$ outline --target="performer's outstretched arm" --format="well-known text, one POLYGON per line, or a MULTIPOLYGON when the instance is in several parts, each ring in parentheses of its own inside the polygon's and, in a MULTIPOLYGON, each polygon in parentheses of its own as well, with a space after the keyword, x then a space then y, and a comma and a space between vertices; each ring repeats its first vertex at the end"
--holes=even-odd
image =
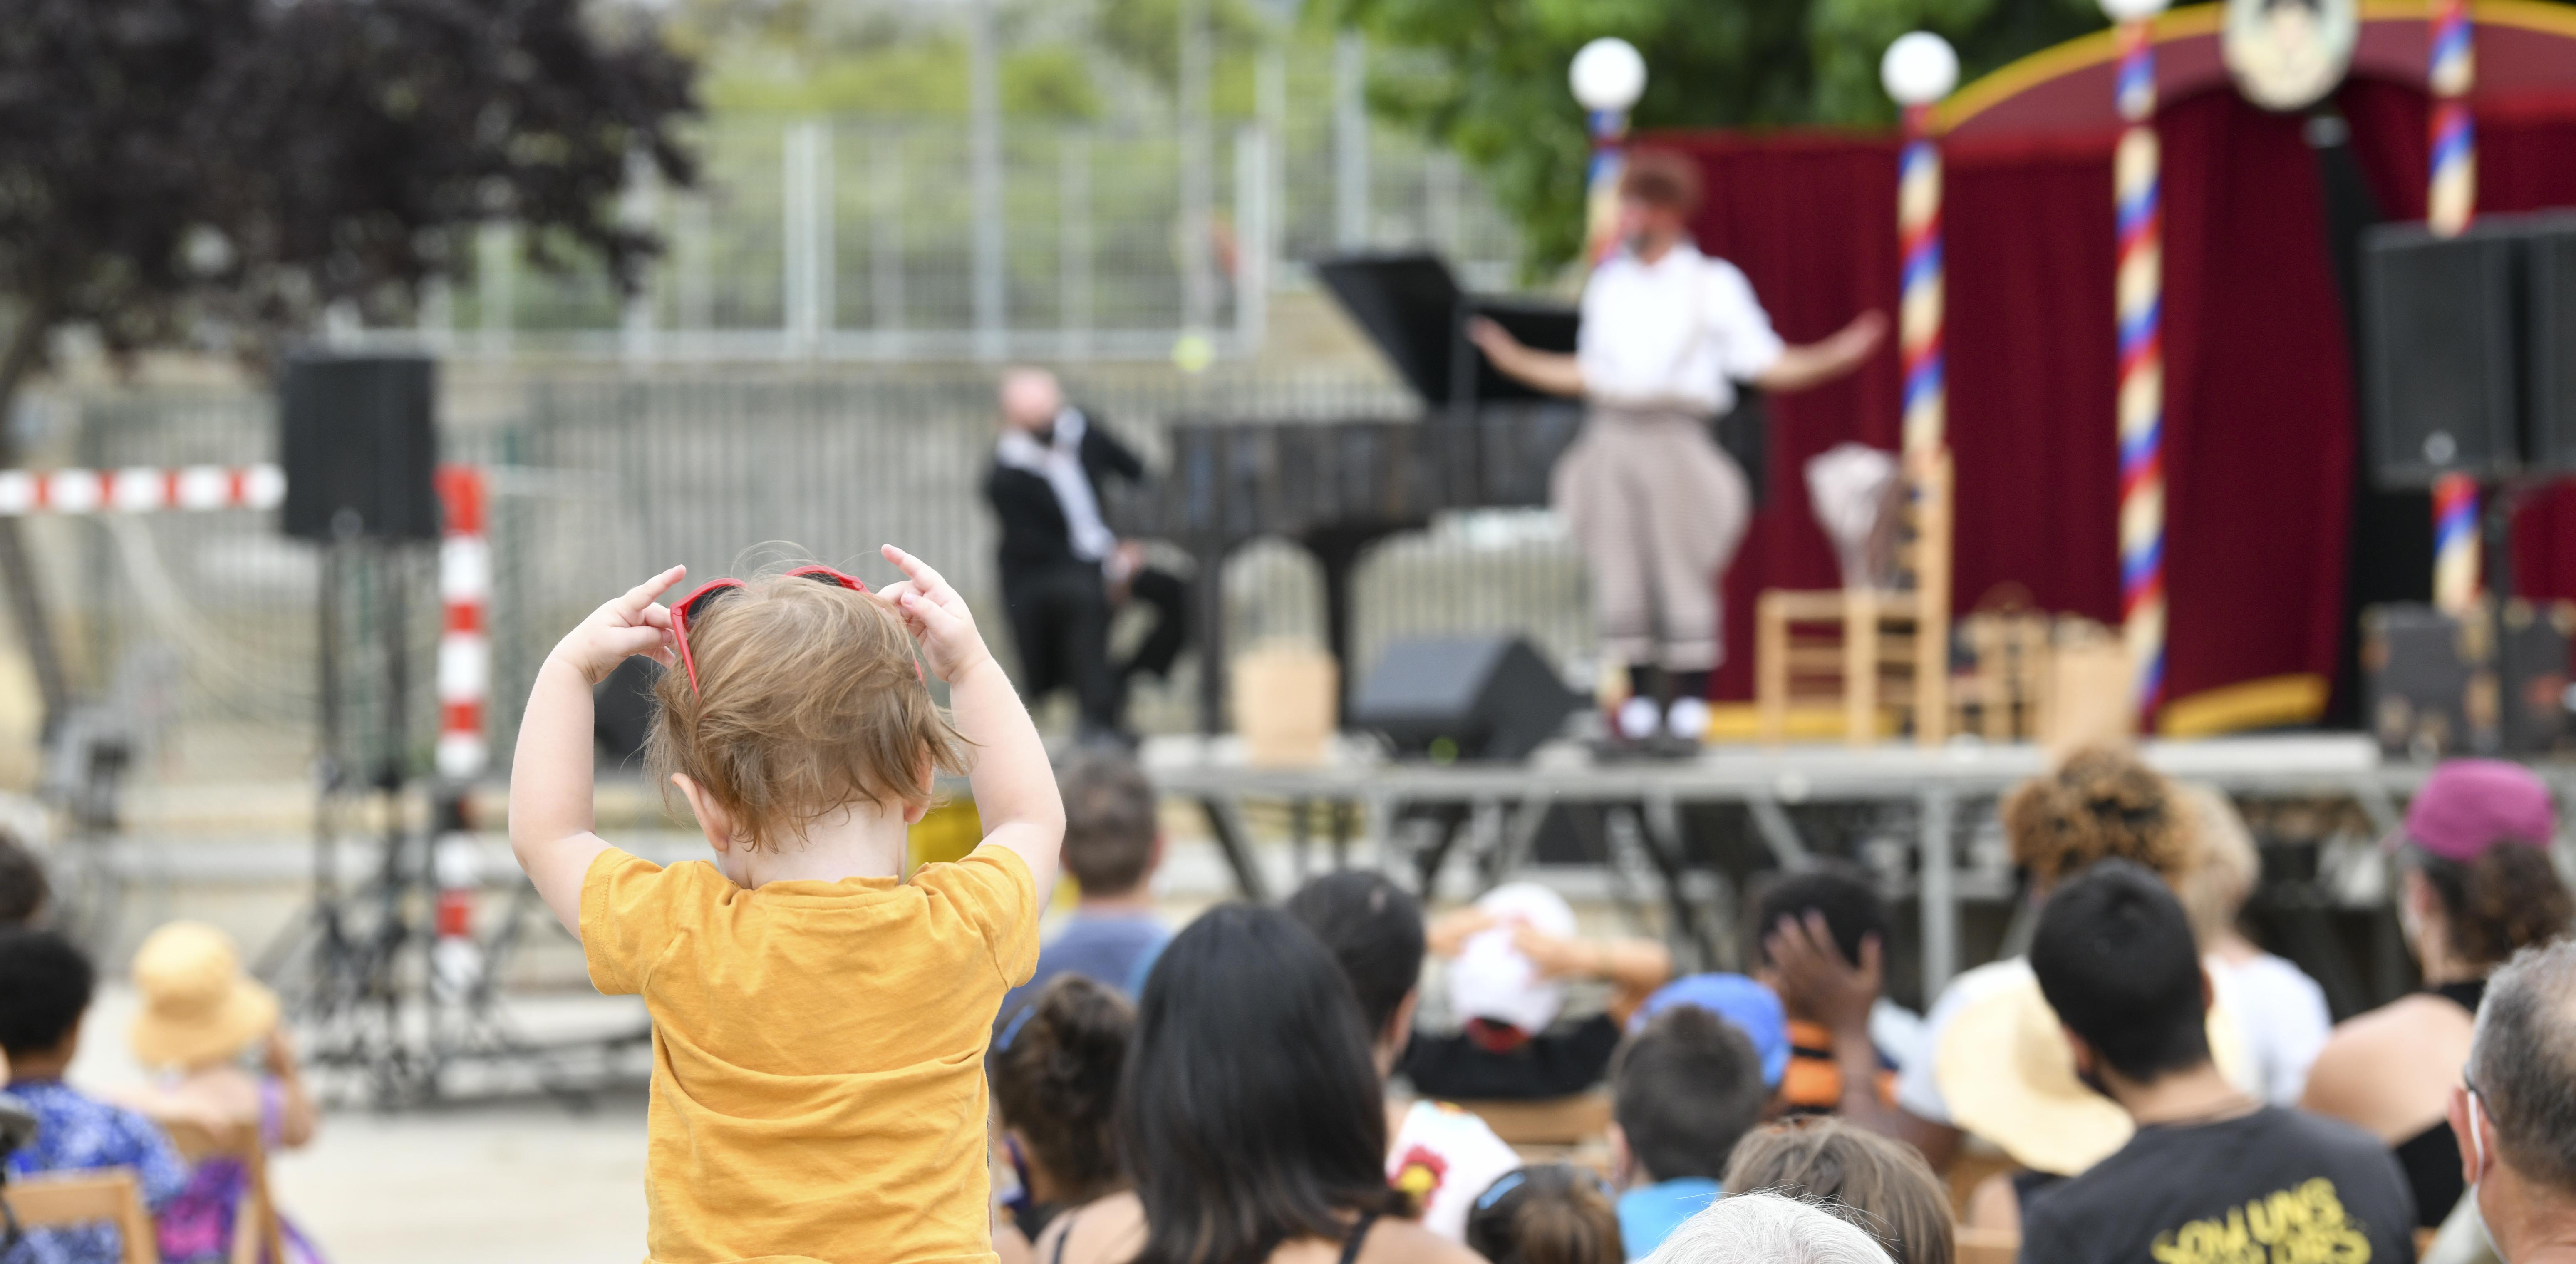
POLYGON ((1816 343, 1786 347, 1770 369, 1754 379, 1754 384, 1771 393, 1790 393, 1826 383, 1856 370, 1874 354, 1885 335, 1887 322, 1883 314, 1872 309, 1853 319, 1848 325, 1816 343))
POLYGON ((1584 381, 1575 355, 1538 350, 1521 343, 1499 324, 1481 316, 1469 321, 1465 333, 1502 374, 1544 393, 1570 397, 1584 394, 1584 381))

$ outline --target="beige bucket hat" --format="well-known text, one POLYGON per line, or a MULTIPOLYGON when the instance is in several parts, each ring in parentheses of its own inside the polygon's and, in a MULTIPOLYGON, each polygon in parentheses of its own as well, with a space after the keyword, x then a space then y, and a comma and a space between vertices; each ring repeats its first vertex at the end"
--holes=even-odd
POLYGON ((223 931, 206 923, 182 921, 161 926, 144 941, 134 959, 131 974, 143 1005, 130 1030, 131 1045, 141 1062, 154 1067, 188 1067, 231 1058, 275 1028, 280 1016, 279 1002, 272 990, 243 973, 234 944, 223 931))

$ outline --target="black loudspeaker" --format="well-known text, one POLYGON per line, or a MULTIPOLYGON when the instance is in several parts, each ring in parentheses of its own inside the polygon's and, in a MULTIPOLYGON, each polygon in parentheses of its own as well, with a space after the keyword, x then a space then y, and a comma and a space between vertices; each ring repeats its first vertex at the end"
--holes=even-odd
POLYGON ((2484 479, 2502 478, 2520 471, 2519 287, 2524 243, 2517 227, 2501 223, 2445 240, 2413 225, 2380 225, 2363 239, 2362 278, 2366 410, 2374 479, 2387 490, 2428 487, 2437 476, 2461 472, 2484 479))
POLYGON ((1442 763, 1452 759, 1517 761, 1555 734, 1584 701, 1565 686, 1557 673, 1525 639, 1497 637, 1403 640, 1388 646, 1351 701, 1347 722, 1353 728, 1383 733, 1403 755, 1427 756, 1442 763))
POLYGON ((2576 216, 2561 215, 2531 220, 2525 237, 2526 373, 2524 382, 2529 431, 2528 464, 2555 472, 2576 472, 2576 216))
POLYGON ((282 524, 289 535, 323 542, 349 536, 391 540, 435 540, 440 526, 433 480, 435 460, 435 363, 420 357, 302 355, 287 360, 280 392, 281 462, 288 477, 282 524))

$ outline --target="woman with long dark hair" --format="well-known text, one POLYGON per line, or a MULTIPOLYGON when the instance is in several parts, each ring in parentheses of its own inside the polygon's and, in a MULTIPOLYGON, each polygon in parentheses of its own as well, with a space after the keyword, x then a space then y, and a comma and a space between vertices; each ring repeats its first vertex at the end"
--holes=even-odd
POLYGON ((1066 1264, 1130 1259, 1146 1264, 1469 1264, 1475 1256, 1404 1218, 1409 1208, 1385 1178, 1386 1120, 1369 1035, 1347 980, 1331 954, 1292 918, 1275 909, 1226 904, 1205 914, 1173 939, 1146 982, 1119 1096, 1117 1133, 1143 1220, 1140 1248, 1103 1240, 1132 1234, 1085 1234, 1083 1224, 1068 1226, 1066 1264))

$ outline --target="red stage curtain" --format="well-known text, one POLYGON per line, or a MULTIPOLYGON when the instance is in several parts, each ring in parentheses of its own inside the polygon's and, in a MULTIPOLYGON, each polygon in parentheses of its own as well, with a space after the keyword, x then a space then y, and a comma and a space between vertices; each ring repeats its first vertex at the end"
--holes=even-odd
MULTIPOLYGON (((2339 627, 2352 406, 2333 283, 2319 244, 2317 175, 2296 126, 2212 92, 2166 110, 2170 697, 2281 674, 2330 675, 2339 627)), ((2001 584, 2020 584, 2042 608, 2118 617, 2110 137, 2060 147, 1964 148, 1951 155, 1946 186, 1950 440, 1958 465, 1957 595, 1963 611, 2001 584)), ((1894 310, 1893 147, 1881 139, 1666 137, 1702 161, 1712 196, 1699 226, 1703 247, 1742 265, 1787 338, 1814 339, 1865 307, 1894 310)), ((1837 574, 1801 486, 1805 459, 1847 438, 1892 447, 1897 428, 1896 365, 1891 351, 1850 384, 1775 402, 1770 499, 1727 582, 1730 655, 1717 689, 1726 698, 1750 694, 1751 598, 1764 587, 1831 587, 1837 574)))
MULTIPOLYGON (((1883 138, 1792 132, 1764 137, 1706 133, 1654 138, 1646 143, 1688 153, 1703 165, 1707 197, 1695 230, 1701 249, 1742 267, 1782 336, 1795 343, 1820 339, 1865 309, 1894 313, 1899 274, 1895 232, 1895 143, 1883 138)), ((1812 456, 1849 439, 1892 450, 1899 440, 1900 380, 1892 351, 1846 381, 1772 401, 1767 504, 1756 516, 1724 586, 1727 657, 1715 689, 1719 697, 1750 697, 1754 598, 1763 589, 1836 587, 1840 582, 1831 547, 1817 527, 1804 485, 1803 467, 1812 456)))

